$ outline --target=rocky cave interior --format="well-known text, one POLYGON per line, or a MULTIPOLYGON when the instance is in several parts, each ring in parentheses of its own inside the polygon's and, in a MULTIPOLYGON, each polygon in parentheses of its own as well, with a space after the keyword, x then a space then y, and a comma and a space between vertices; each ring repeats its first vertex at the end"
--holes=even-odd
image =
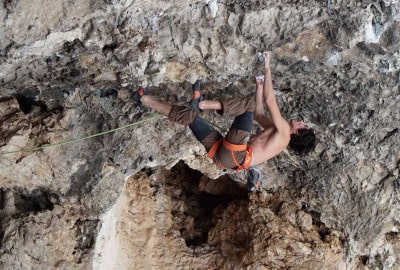
MULTIPOLYGON (((380 269, 391 270, 400 268, 400 148, 400 3, 395 0, 363 1, 319 0, 201 0, 140 1, 124 0, 2 0, 0 7, 0 269, 380 269), (261 75, 263 66, 259 56, 263 50, 272 50, 273 81, 279 107, 286 119, 301 118, 316 131, 318 143, 314 151, 303 158, 287 151, 258 167, 264 178, 261 190, 252 194, 247 191, 243 175, 222 172, 205 157, 205 151, 188 129, 161 117, 153 118, 154 112, 132 101, 131 93, 141 85, 153 86, 158 99, 186 105, 190 96, 191 83, 202 77, 204 98, 252 97, 255 91, 254 76, 261 75), (85 140, 29 152, 14 152, 83 137, 142 121, 139 125, 85 140)), ((228 128, 233 119, 223 119, 213 112, 203 112, 204 117, 219 127, 228 128)), ((257 132, 261 127, 255 124, 252 131, 257 132)))

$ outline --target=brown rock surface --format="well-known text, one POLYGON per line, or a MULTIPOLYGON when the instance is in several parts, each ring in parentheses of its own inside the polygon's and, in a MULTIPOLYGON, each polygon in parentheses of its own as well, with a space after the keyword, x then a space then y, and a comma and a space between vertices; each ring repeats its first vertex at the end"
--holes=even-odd
MULTIPOLYGON (((286 0, 272 1, 246 0, 197 1, 67 0, 53 1, 3 0, 0 9, 0 222, 0 269, 389 269, 400 269, 400 196, 399 105, 400 4, 395 0, 373 1, 298 1, 286 0), (249 194, 244 190, 242 175, 229 177, 214 166, 204 157, 205 151, 187 129, 160 117, 127 129, 86 140, 32 152, 4 154, 6 152, 79 138, 146 119, 152 112, 130 101, 130 92, 140 85, 153 85, 159 99, 184 104, 190 96, 190 84, 200 77, 208 79, 203 84, 205 98, 252 96, 254 92, 254 77, 263 71, 258 55, 266 49, 274 51, 272 60, 274 84, 282 114, 287 118, 302 118, 317 132, 318 144, 314 152, 305 157, 298 157, 287 151, 259 167, 266 179, 261 193, 249 194)), ((231 121, 208 111, 204 116, 220 127, 229 127, 231 121)))

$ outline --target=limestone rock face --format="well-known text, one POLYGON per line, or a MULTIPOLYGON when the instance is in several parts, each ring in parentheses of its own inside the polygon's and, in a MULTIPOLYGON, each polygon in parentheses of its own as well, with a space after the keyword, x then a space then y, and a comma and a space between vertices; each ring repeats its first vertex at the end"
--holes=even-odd
MULTIPOLYGON (((395 0, 375 1, 294 1, 190 0, 151 1, 113 0, 69 1, 3 0, 0 12, 0 269, 369 269, 400 269, 400 180, 399 176, 400 76, 400 4, 395 0), (130 93, 140 85, 152 87, 154 95, 161 100, 182 104, 188 103, 191 93, 191 83, 202 77, 204 98, 254 97, 254 77, 263 73, 261 52, 271 50, 274 85, 281 113, 288 119, 301 118, 316 131, 318 143, 314 151, 303 158, 286 151, 257 168, 263 173, 262 191, 248 194, 241 175, 230 175, 216 168, 205 156, 205 151, 187 128, 177 125, 132 101, 130 93), (136 122, 132 127, 88 139, 50 147, 45 146, 111 130, 136 122), (37 151, 17 152, 40 147, 37 151)), ((215 112, 204 112, 204 117, 223 129, 229 128, 233 119, 223 119, 215 112)), ((254 133, 261 128, 255 123, 254 133)))

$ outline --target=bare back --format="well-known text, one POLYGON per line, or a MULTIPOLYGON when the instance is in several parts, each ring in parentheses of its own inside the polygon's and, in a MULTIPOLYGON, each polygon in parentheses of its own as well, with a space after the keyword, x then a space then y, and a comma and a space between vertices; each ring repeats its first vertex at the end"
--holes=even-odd
POLYGON ((290 140, 290 127, 289 125, 285 120, 287 128, 285 128, 279 132, 278 131, 275 126, 270 126, 262 131, 256 134, 251 136, 248 143, 251 147, 253 151, 252 166, 259 164, 268 160, 282 152, 287 146, 290 140))

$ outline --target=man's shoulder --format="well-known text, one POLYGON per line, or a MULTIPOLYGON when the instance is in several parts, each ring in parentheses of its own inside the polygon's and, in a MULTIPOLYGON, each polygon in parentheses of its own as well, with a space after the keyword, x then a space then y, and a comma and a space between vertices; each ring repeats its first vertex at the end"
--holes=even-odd
POLYGON ((284 150, 287 146, 290 140, 290 132, 288 136, 279 132, 274 132, 267 135, 262 134, 249 144, 252 148, 255 155, 259 161, 262 159, 265 161, 277 155, 284 150))
POLYGON ((273 127, 264 130, 255 135, 254 136, 254 141, 265 145, 266 146, 270 144, 288 144, 290 140, 290 129, 289 125, 287 130, 286 128, 279 130, 275 127, 273 127))

